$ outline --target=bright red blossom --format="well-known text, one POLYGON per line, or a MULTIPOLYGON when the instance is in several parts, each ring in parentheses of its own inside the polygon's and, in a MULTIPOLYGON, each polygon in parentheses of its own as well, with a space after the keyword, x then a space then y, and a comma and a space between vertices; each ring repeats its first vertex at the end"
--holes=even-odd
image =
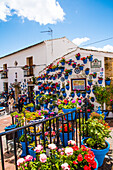
POLYGON ((79 163, 77 161, 73 161, 73 165, 74 163, 75 165, 79 163))
POLYGON ((82 155, 80 153, 77 158, 77 159, 80 163, 83 159, 82 155))

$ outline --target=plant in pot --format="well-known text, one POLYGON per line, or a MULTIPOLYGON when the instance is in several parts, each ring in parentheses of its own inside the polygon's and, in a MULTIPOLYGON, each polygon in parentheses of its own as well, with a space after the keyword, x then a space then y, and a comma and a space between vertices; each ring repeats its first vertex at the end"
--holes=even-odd
POLYGON ((103 78, 104 77, 98 77, 98 83, 101 84, 102 84, 103 78))
POLYGON ((84 130, 84 134, 86 137, 82 140, 82 144, 86 146, 91 148, 91 149, 94 153, 99 165, 99 167, 101 167, 103 163, 104 159, 104 158, 106 154, 109 150, 110 147, 109 143, 104 139, 107 138, 111 137, 110 134, 109 126, 108 125, 104 120, 102 116, 98 114, 96 115, 93 113, 91 113, 91 115, 89 119, 87 120, 83 126, 84 130))
POLYGON ((77 60, 80 60, 80 53, 77 53, 75 56, 77 60))
POLYGON ((76 94, 79 98, 81 94, 80 92, 80 89, 74 89, 76 93, 76 94))
POLYGON ((85 70, 85 74, 88 75, 89 73, 89 68, 86 68, 85 70))
POLYGON ((74 69, 76 66, 76 62, 74 62, 71 64, 74 69))
POLYGON ((81 59, 85 65, 87 62, 87 57, 82 57, 81 59))
POLYGON ((90 79, 88 81, 89 86, 91 86, 93 81, 94 80, 90 79))
POLYGON ((103 109, 104 102, 106 104, 110 99, 110 91, 107 90, 107 87, 97 86, 96 87, 94 91, 95 91, 94 95, 95 93, 96 101, 101 105, 102 111, 103 109))
POLYGON ((86 91, 82 91, 82 97, 85 98, 86 96, 86 91))
POLYGON ((65 58, 63 56, 59 62, 63 65, 65 65, 65 58))
POLYGON ((78 148, 78 147, 73 140, 69 140, 68 143, 68 147, 64 148, 57 149, 57 146, 53 143, 48 145, 48 150, 49 148, 50 152, 49 156, 46 155, 46 151, 45 150, 44 151, 42 146, 39 146, 35 148, 37 155, 36 159, 33 161, 32 162, 33 157, 29 155, 28 155, 24 158, 19 158, 17 162, 18 168, 20 170, 26 169, 33 170, 72 170, 76 169, 77 170, 92 170, 90 169, 97 170, 98 168, 98 163, 93 152, 89 149, 84 146, 81 146, 81 148, 78 148))
POLYGON ((80 70, 83 70, 84 66, 84 64, 80 64, 79 67, 80 70))
POLYGON ((60 134, 59 134, 62 144, 64 144, 64 147, 68 146, 68 132, 69 132, 69 140, 72 140, 74 136, 74 132, 76 131, 72 128, 72 124, 70 122, 69 125, 67 126, 67 124, 64 123, 63 126, 62 126, 59 129, 60 134), (64 143, 63 143, 63 135, 64 135, 64 143), (68 127, 68 126, 70 126, 68 127), (72 136, 73 135, 73 137, 72 136))
POLYGON ((93 60, 93 55, 90 54, 90 55, 86 57, 90 60, 88 61, 91 61, 93 60))
MULTIPOLYGON (((64 105, 63 109, 62 109, 64 113, 72 112, 72 111, 76 111, 76 109, 78 101, 73 99, 74 100, 69 101, 66 105, 64 105)), ((65 114, 66 120, 68 115, 68 120, 72 120, 73 117, 73 120, 75 120, 75 114, 77 113, 73 112, 72 115, 72 119, 71 116, 71 114, 66 115, 65 114)))
POLYGON ((70 97, 74 98, 75 96, 75 92, 73 91, 70 92, 70 97))
POLYGON ((91 92, 91 87, 90 86, 86 86, 86 91, 89 95, 91 92))
POLYGON ((105 81, 106 85, 110 86, 111 80, 109 77, 106 77, 105 81))
MULTIPOLYGON (((20 144, 21 142, 22 148, 22 152, 21 157, 27 156, 26 155, 26 149, 25 138, 25 134, 21 135, 21 137, 19 139, 20 144)), ((31 136, 27 134, 26 133, 27 141, 27 147, 29 144, 30 141, 31 143, 31 136)))
POLYGON ((95 71, 93 74, 93 78, 96 78, 97 74, 95 71))
POLYGON ((69 90, 69 81, 67 81, 66 85, 66 89, 69 90))

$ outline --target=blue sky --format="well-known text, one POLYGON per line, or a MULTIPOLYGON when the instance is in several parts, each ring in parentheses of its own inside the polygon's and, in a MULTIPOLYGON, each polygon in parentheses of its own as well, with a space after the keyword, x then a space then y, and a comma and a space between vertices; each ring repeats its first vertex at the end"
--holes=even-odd
MULTIPOLYGON (((39 42, 51 38, 48 33, 39 33, 42 31, 46 31, 50 26, 53 30, 53 38, 57 38, 65 36, 69 39, 74 42, 81 47, 92 42, 105 39, 113 36, 113 0, 23 0, 0 0, 0 57, 10 53, 39 42)), ((113 51, 113 39, 106 41, 97 44, 89 45, 84 48, 89 48, 108 51, 113 51)))

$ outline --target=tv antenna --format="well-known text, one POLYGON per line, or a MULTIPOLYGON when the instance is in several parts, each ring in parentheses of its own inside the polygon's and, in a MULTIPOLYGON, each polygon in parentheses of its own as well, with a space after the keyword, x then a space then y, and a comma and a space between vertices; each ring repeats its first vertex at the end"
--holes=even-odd
POLYGON ((47 31, 42 31, 39 33, 49 33, 50 36, 51 34, 51 54, 53 57, 53 40, 52 42, 53 36, 53 31, 49 26, 47 31))

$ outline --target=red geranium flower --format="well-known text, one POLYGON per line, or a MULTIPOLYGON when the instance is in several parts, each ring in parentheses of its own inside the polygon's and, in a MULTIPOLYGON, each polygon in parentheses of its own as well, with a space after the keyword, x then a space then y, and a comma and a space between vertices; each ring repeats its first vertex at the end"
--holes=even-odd
POLYGON ((82 155, 80 153, 77 158, 77 159, 80 163, 83 159, 82 155))

